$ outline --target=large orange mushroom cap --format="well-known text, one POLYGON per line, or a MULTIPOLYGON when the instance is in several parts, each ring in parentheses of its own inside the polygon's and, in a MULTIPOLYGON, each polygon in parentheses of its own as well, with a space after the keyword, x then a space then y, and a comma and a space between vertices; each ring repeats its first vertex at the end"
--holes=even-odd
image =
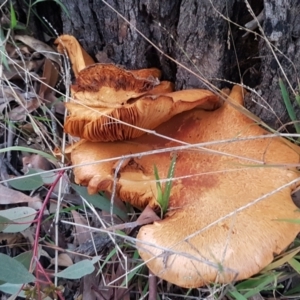
MULTIPOLYGON (((295 165, 299 163, 299 148, 278 137, 268 138, 263 137, 267 132, 226 102, 222 107, 214 111, 205 111, 196 108, 178 115, 158 127, 156 131, 160 134, 191 144, 206 143, 196 147, 175 151, 177 156, 173 183, 168 211, 163 220, 141 227, 137 237, 137 245, 140 255, 153 273, 163 279, 183 287, 197 287, 213 282, 226 283, 247 278, 258 272, 272 261, 274 255, 284 250, 293 240, 299 232, 299 226, 279 219, 299 219, 300 215, 290 196, 292 191, 298 184, 299 175, 295 165), (217 141, 231 139, 231 142, 221 143, 217 141), (245 137, 257 137, 246 141, 245 137)), ((138 207, 157 206, 157 197, 154 167, 156 165, 161 179, 166 178, 173 153, 165 152, 149 155, 142 153, 180 145, 153 135, 144 135, 132 141, 108 143, 100 143, 82 142, 74 147, 71 156, 73 165, 99 161, 99 164, 74 167, 76 182, 87 186, 91 194, 100 190, 111 192, 115 181, 117 189, 117 194, 122 200, 127 201, 138 207), (137 153, 141 155, 126 160, 124 155, 137 153), (120 157, 119 161, 109 161, 113 157, 120 157)), ((238 107, 242 102, 242 90, 235 86, 229 98, 238 107)))

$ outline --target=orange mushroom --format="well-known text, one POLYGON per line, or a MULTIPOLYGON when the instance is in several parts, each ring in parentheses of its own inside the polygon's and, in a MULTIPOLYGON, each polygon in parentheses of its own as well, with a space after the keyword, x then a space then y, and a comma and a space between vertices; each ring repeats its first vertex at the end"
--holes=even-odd
MULTIPOLYGON (((173 139, 172 141, 153 135, 144 135, 131 141, 108 143, 95 143, 83 141, 75 146, 71 154, 76 183, 88 186, 89 192, 94 193, 101 189, 111 193, 115 182, 117 194, 121 199, 141 208, 149 205, 153 207, 157 206, 157 194, 154 168, 155 164, 161 178, 166 178, 171 160, 170 150, 177 155, 175 170, 168 211, 163 220, 141 227, 137 237, 137 247, 142 258, 153 273, 163 279, 183 287, 198 287, 213 282, 226 283, 247 278, 258 272, 272 261, 274 255, 284 250, 293 240, 299 232, 299 225, 281 221, 279 219, 299 219, 300 215, 290 196, 292 190, 300 183, 299 175, 295 165, 299 163, 299 148, 278 137, 266 137, 267 132, 226 102, 223 106, 214 111, 207 111, 197 108, 181 113, 156 128, 156 132, 173 139), (100 161, 96 164, 75 167, 75 165, 100 161), (174 139, 187 143, 188 146, 176 143, 174 139), (111 161, 112 157, 119 157, 119 162, 111 161)), ((236 107, 243 102, 241 87, 234 87, 228 100, 234 102, 236 107)))
POLYGON ((205 109, 213 109, 220 105, 218 97, 209 91, 199 90, 189 90, 170 93, 173 89, 173 84, 165 81, 160 82, 156 76, 161 76, 157 69, 127 71, 108 64, 94 64, 79 72, 75 85, 71 87, 73 101, 65 104, 70 114, 66 119, 64 128, 67 133, 91 141, 110 141, 132 139, 144 134, 143 129, 147 130, 151 130, 180 112, 199 106, 205 109))
POLYGON ((155 68, 128 71, 110 64, 95 64, 92 58, 83 50, 78 42, 74 37, 67 35, 62 35, 55 42, 58 46, 58 51, 62 53, 66 50, 70 58, 77 82, 71 86, 71 102, 66 104, 69 114, 65 121, 64 130, 70 134, 94 142, 99 141, 103 142, 136 138, 171 118, 175 115, 183 111, 192 109, 197 106, 207 109, 214 109, 219 106, 219 99, 209 91, 197 90, 180 91, 172 93, 174 86, 171 82, 165 81, 160 82, 161 72, 155 68))

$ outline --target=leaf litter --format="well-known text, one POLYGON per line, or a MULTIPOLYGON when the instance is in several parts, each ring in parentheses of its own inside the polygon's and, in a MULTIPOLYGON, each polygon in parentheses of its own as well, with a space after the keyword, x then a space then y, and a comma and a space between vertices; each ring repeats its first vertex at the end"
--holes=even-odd
MULTIPOLYGON (((96 210, 100 216, 102 208, 107 211, 106 215, 101 216, 101 222, 93 218, 88 224, 85 219, 94 216, 95 210, 85 206, 83 201, 72 205, 72 191, 67 174, 63 174, 61 186, 56 185, 49 200, 56 205, 53 212, 41 207, 50 187, 55 183, 61 164, 55 158, 49 159, 52 153, 52 149, 61 147, 62 140, 61 117, 65 112, 56 86, 61 78, 61 61, 60 56, 55 49, 29 36, 18 35, 11 38, 10 42, 5 45, 8 57, 8 68, 4 69, 2 73, 3 78, 0 97, 1 121, 4 125, 5 139, 2 145, 1 160, 1 168, 7 170, 2 175, 0 189, 0 231, 0 243, 6 241, 8 249, 16 249, 21 255, 23 250, 31 250, 34 242, 38 239, 43 251, 50 263, 49 267, 57 264, 59 277, 62 281, 84 277, 84 287, 82 292, 85 299, 92 298, 98 292, 96 286, 90 286, 89 282, 94 281, 94 265, 101 257, 95 260, 84 259, 74 253, 74 245, 80 246, 94 238, 95 234, 90 228, 94 226, 111 226, 111 217, 115 219, 113 224, 123 222, 119 217, 110 215, 111 207, 105 195, 99 195, 100 198, 90 199, 87 193, 76 187, 77 191, 92 204, 96 205, 96 210), (57 198, 62 189, 64 196, 60 219, 74 218, 74 226, 60 224, 63 230, 58 231, 58 247, 51 244, 55 241, 54 216, 58 209, 57 198), (36 236, 36 209, 44 209, 44 224, 41 228, 41 234, 36 236), (60 250, 56 260, 55 256, 55 249, 60 250), (89 227, 84 229, 80 224, 89 227), (100 223, 105 219, 105 224, 100 223)), ((113 256, 114 264, 107 263, 104 275, 98 277, 103 288, 113 279, 124 273, 124 264, 118 264, 120 253, 113 256), (110 269, 114 272, 115 267, 118 272, 111 278, 108 274, 110 269)), ((42 293, 46 293, 45 284, 40 283, 40 278, 47 280, 47 271, 41 269, 40 264, 36 265, 35 273, 39 274, 34 280, 31 276, 31 263, 27 261, 26 265, 28 281, 32 281, 31 288, 42 288, 42 293)), ((120 200, 116 200, 116 205, 113 209, 123 220, 127 219, 127 209, 120 200)), ((8 279, 1 290, 8 293, 13 290, 8 279)), ((109 242, 106 248, 101 250, 104 254, 115 246, 109 242)), ((4 252, 3 261, 10 256, 10 252, 4 252)), ((113 293, 120 293, 119 288, 113 288, 113 293)), ((126 226, 122 229, 132 228, 131 224, 126 226)), ((17 294, 17 285, 13 291, 17 294)), ((23 283, 27 283, 24 275, 23 283)), ((124 288, 120 294, 124 295, 124 288)))

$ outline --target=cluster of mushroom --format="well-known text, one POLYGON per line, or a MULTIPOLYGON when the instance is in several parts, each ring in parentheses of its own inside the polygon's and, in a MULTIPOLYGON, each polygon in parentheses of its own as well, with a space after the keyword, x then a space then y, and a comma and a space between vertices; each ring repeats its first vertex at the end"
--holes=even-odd
POLYGON ((297 167, 300 149, 291 143, 278 137, 272 137, 242 112, 243 90, 239 86, 234 86, 225 103, 221 104, 217 95, 205 90, 189 90, 172 92, 173 85, 159 80, 160 73, 157 69, 126 71, 112 65, 90 64, 84 51, 72 37, 64 36, 57 40, 61 48, 64 44, 70 56, 72 52, 70 42, 76 44, 78 63, 73 62, 74 71, 77 76, 76 83, 71 88, 73 101, 66 104, 69 112, 64 131, 84 139, 72 147, 71 160, 74 165, 102 161, 98 164, 74 167, 76 183, 87 186, 90 194, 103 190, 111 193, 116 179, 117 194, 122 200, 140 208, 157 206, 157 194, 154 164, 158 169, 161 179, 167 178, 172 156, 176 153, 176 163, 168 210, 163 220, 142 227, 137 236, 137 247, 142 258, 153 273, 159 277, 182 287, 197 287, 214 282, 226 283, 247 278, 258 272, 273 260, 274 254, 278 254, 290 244, 299 232, 299 225, 281 219, 299 219, 300 215, 291 198, 291 193, 299 184, 297 167), (107 159, 120 156, 119 168, 115 177, 117 163, 107 159), (122 160, 123 155, 133 154, 131 159, 122 160))

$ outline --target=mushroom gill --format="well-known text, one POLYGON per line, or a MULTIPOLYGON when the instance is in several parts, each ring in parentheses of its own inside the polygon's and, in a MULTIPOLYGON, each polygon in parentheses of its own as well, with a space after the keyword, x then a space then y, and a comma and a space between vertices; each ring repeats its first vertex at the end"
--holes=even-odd
POLYGON ((69 114, 66 119, 64 128, 66 132, 90 141, 100 141, 105 142, 110 141, 123 140, 135 138, 144 134, 143 129, 150 130, 155 128, 175 115, 183 111, 198 107, 209 110, 215 109, 219 105, 219 101, 218 97, 208 91, 202 90, 188 90, 158 95, 146 95, 133 102, 117 108, 106 108, 102 107, 98 108, 83 107, 82 105, 74 103, 66 103, 69 114))
POLYGON ((290 244, 299 232, 299 225, 282 221, 280 219, 299 219, 300 215, 291 198, 291 192, 299 183, 299 175, 295 165, 299 163, 299 147, 292 144, 278 137, 266 137, 267 132, 235 108, 243 102, 241 87, 234 87, 226 103, 215 111, 207 111, 197 108, 177 115, 156 128, 156 132, 174 140, 167 140, 155 135, 144 135, 130 141, 107 143, 95 143, 84 141, 75 146, 71 154, 76 183, 88 186, 89 192, 94 193, 101 189, 111 192, 115 181, 117 189, 117 194, 121 199, 141 208, 149 205, 153 207, 157 206, 157 195, 154 168, 155 164, 162 179, 167 177, 172 155, 177 154, 175 170, 168 211, 163 220, 141 227, 137 237, 137 247, 142 258, 153 273, 163 279, 180 286, 189 288, 201 286, 213 282, 226 283, 247 278, 258 272, 273 260, 274 254, 278 254, 290 244), (175 142, 174 139, 193 145, 186 148, 175 142), (98 164, 75 167, 75 165, 98 161, 98 164), (118 157, 119 161, 107 162, 107 158, 118 157), (161 149, 171 149, 156 153, 161 149), (131 153, 131 158, 123 157, 131 153), (234 106, 230 105, 230 101, 234 102, 234 106))

